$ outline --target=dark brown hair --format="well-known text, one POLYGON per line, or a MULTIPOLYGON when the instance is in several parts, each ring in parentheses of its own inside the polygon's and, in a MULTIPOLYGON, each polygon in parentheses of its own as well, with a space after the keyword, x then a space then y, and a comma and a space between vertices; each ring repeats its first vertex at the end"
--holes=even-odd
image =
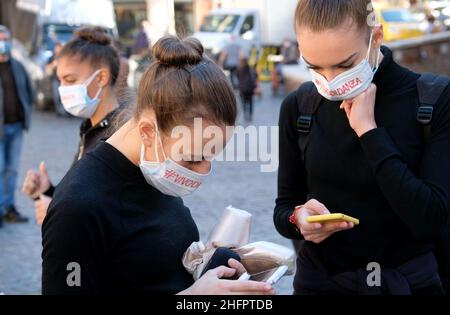
POLYGON ((119 72, 120 60, 116 49, 112 45, 112 40, 105 28, 101 27, 82 27, 74 32, 73 39, 66 44, 64 46, 58 57, 59 58, 67 56, 72 57, 78 57, 81 62, 88 61, 92 66, 96 68, 105 66, 109 68, 111 75, 110 85, 115 86, 119 72))
POLYGON ((307 27, 314 31, 318 32, 337 27, 350 18, 358 27, 370 29, 368 22, 368 18, 371 11, 371 0, 299 0, 297 6, 295 13, 295 24, 296 28, 303 26, 307 27))
POLYGON ((144 74, 139 84, 137 104, 135 112, 135 118, 139 118, 146 109, 154 109, 160 131, 167 132, 176 125, 188 124, 195 118, 200 117, 217 124, 234 125, 237 114, 236 100, 233 89, 223 72, 217 65, 204 55, 204 49, 200 42, 194 38, 180 39, 174 36, 165 36, 154 45, 153 52, 155 59, 144 74))

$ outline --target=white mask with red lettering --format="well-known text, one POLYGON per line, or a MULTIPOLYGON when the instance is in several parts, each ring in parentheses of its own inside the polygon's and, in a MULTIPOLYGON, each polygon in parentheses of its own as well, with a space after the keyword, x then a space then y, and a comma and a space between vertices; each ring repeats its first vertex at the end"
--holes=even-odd
POLYGON ((65 86, 59 86, 59 93, 61 102, 66 111, 74 116, 82 118, 91 118, 96 111, 100 102, 99 97, 102 91, 102 87, 99 88, 96 95, 91 99, 88 94, 87 90, 89 86, 100 72, 102 70, 97 70, 82 84, 77 85, 65 86))
POLYGON ((377 53, 376 67, 371 67, 369 61, 369 56, 371 49, 373 33, 371 33, 369 47, 366 58, 358 65, 342 73, 332 80, 329 83, 326 78, 312 69, 310 69, 313 81, 319 93, 325 98, 331 101, 341 101, 351 99, 357 96, 363 92, 369 87, 378 68, 380 53, 379 49, 377 53))
MULTIPOLYGON (((189 195, 199 188, 211 171, 206 174, 202 174, 195 172, 180 165, 166 156, 161 142, 164 157, 164 161, 159 161, 158 152, 157 154, 158 139, 155 145, 155 154, 157 158, 157 162, 147 161, 145 159, 145 145, 141 146, 140 168, 148 184, 154 187, 164 194, 177 197, 181 197, 189 195)), ((159 132, 157 132, 158 138, 159 136, 159 132)))

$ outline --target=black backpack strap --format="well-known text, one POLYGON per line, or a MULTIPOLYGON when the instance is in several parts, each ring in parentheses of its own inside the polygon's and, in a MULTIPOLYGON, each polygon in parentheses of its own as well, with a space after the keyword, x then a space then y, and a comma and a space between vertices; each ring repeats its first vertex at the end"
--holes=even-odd
POLYGON ((431 73, 425 73, 420 76, 417 82, 417 86, 419 99, 419 105, 417 113, 417 121, 424 126, 425 138, 427 142, 431 133, 431 124, 433 117, 434 107, 437 102, 444 91, 450 82, 450 77, 435 74, 431 73))
POLYGON ((299 144, 302 154, 302 158, 304 161, 304 154, 307 144, 311 130, 313 122, 313 116, 317 110, 322 100, 322 96, 318 93, 314 83, 309 81, 304 83, 298 88, 297 93, 297 102, 299 115, 297 121, 297 130, 299 134, 299 144))
MULTIPOLYGON (((431 124, 433 117, 434 106, 436 105, 444 91, 450 83, 450 77, 429 73, 423 73, 417 82, 417 86, 419 99, 419 105, 417 115, 417 121, 423 125, 424 125, 424 132, 425 142, 429 141, 431 132, 431 124)), ((438 264, 438 270, 444 289, 448 295, 450 292, 450 227, 435 244, 434 254, 438 264)))

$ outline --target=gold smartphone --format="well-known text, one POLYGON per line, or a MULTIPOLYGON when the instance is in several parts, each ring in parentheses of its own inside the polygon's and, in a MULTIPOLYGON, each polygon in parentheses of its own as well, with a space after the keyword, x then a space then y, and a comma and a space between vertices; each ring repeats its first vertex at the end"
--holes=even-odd
POLYGON ((359 219, 354 218, 350 216, 340 213, 335 213, 331 214, 319 215, 311 216, 307 217, 307 222, 310 223, 324 223, 335 222, 339 222, 341 221, 354 223, 356 225, 360 224, 359 223, 359 219))

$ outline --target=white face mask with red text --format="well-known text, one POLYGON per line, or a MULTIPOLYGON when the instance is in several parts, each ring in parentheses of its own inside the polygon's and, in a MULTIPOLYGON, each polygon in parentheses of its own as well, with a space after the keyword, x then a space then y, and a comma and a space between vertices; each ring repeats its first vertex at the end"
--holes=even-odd
MULTIPOLYGON (((157 162, 147 161, 145 159, 145 147, 143 144, 141 148, 140 168, 148 184, 154 187, 164 194, 176 197, 181 197, 189 195, 199 188, 208 175, 211 173, 211 169, 207 174, 202 174, 195 172, 180 165, 176 162, 166 156, 162 143, 157 138, 155 146, 155 154, 157 158, 157 162), (164 161, 159 161, 158 153, 157 150, 158 142, 160 142, 163 151, 164 161)), ((157 137, 159 138, 159 132, 157 132, 157 137)))
POLYGON ((311 68, 310 71, 314 83, 319 93, 325 98, 331 101, 341 101, 351 99, 357 96, 363 92, 369 87, 378 68, 380 54, 380 50, 378 50, 376 63, 375 67, 371 67, 369 61, 369 56, 372 44, 372 32, 370 39, 369 47, 366 58, 358 65, 342 73, 332 80, 329 83, 326 78, 311 68))
POLYGON ((59 93, 61 100, 61 102, 66 111, 74 116, 87 119, 92 117, 96 111, 100 102, 99 96, 102 91, 102 87, 101 86, 92 100, 89 96, 87 91, 89 86, 100 72, 101 70, 99 69, 92 74, 84 83, 76 85, 64 86, 59 86, 59 93))

